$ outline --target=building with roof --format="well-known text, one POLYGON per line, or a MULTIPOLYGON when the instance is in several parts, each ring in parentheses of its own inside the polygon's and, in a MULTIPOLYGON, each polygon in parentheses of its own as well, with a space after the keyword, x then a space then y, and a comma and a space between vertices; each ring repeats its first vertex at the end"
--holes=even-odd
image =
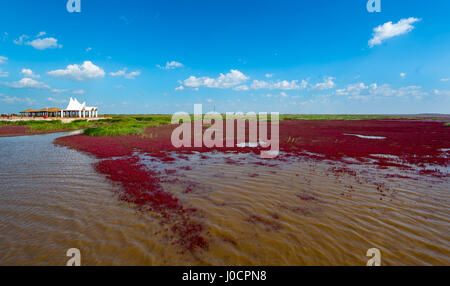
POLYGON ((28 109, 19 113, 23 116, 32 117, 53 117, 58 118, 56 117, 67 118, 98 118, 98 107, 90 107, 86 106, 86 102, 81 103, 76 99, 70 98, 68 106, 64 109, 60 109, 55 107, 49 108, 45 108, 38 110, 32 109, 28 109))

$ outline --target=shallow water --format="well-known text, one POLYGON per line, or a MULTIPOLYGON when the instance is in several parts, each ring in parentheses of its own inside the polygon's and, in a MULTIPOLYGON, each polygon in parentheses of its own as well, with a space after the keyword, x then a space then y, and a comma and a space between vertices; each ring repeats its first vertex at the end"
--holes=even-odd
POLYGON ((171 242, 171 232, 150 212, 139 212, 133 205, 117 200, 120 186, 115 186, 94 171, 92 164, 97 160, 85 154, 52 144, 53 139, 64 134, 44 135, 7 138, 0 138, 0 265, 64 265, 68 259, 65 255, 68 248, 80 248, 83 265, 366 265, 366 251, 373 246, 381 250, 383 265, 448 265, 450 261, 450 213, 449 209, 450 185, 448 178, 434 178, 422 177, 418 180, 383 177, 393 171, 352 166, 357 172, 356 176, 349 172, 335 173, 330 168, 340 167, 327 162, 316 162, 308 160, 268 161, 271 165, 259 166, 260 160, 257 156, 213 153, 202 158, 198 153, 172 163, 153 162, 149 157, 141 156, 148 167, 164 173, 164 188, 178 197, 185 206, 197 208, 200 214, 195 218, 206 227, 205 236, 210 245, 209 250, 186 251, 171 242), (166 174, 163 170, 177 170, 166 174), (192 191, 186 192, 188 186, 192 191))

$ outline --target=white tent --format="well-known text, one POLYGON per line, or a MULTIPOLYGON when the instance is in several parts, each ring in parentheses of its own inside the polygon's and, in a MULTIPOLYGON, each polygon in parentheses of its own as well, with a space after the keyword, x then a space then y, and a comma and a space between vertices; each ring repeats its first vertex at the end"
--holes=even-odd
POLYGON ((97 118, 98 116, 98 108, 96 107, 87 107, 85 102, 81 104, 77 99, 70 98, 69 104, 65 110, 61 111, 61 117, 68 117, 93 118, 93 117, 97 118))

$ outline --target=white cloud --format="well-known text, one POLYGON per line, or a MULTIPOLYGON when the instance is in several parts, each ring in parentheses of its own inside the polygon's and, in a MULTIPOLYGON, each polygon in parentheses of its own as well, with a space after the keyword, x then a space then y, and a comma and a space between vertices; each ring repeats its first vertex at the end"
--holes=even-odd
POLYGON ((58 40, 52 37, 47 37, 49 38, 42 38, 44 39, 39 38, 27 43, 26 44, 31 46, 36 49, 41 50, 49 49, 54 48, 62 48, 62 45, 58 44, 58 40))
POLYGON ((268 88, 272 89, 291 90, 302 89, 306 88, 308 83, 304 80, 303 79, 299 85, 297 80, 290 81, 282 80, 284 81, 280 81, 273 84, 268 88))
POLYGON ((450 78, 442 78, 441 80, 442 82, 446 82, 450 81, 450 78))
POLYGON ((406 78, 406 73, 402 73, 404 72, 400 73, 400 77, 404 78, 405 76, 406 78))
POLYGON ((249 87, 246 85, 238 85, 240 86, 236 86, 235 88, 232 88, 237 91, 245 91, 249 90, 249 87))
POLYGON ((120 70, 116 72, 112 72, 111 71, 110 76, 117 77, 122 76, 126 78, 127 79, 135 79, 135 77, 140 75, 141 73, 141 71, 134 71, 129 73, 125 72, 128 70, 125 68, 122 70, 120 70))
POLYGON ((372 39, 369 40, 369 47, 373 47, 380 44, 384 41, 390 38, 405 34, 413 30, 414 28, 413 23, 420 21, 421 20, 417 18, 411 17, 406 19, 402 19, 398 22, 394 24, 391 21, 377 27, 372 31, 374 31, 372 39))
POLYGON ((66 89, 52 89, 52 91, 51 89, 52 93, 63 93, 69 91, 66 89))
POLYGON ((208 103, 212 103, 214 101, 212 99, 208 99, 206 100, 208 103))
POLYGON ((51 88, 47 85, 43 83, 30 78, 24 78, 19 81, 11 83, 6 83, 6 85, 12 88, 21 89, 49 89, 51 88))
POLYGON ((266 73, 265 76, 267 78, 272 78, 274 74, 272 73, 273 74, 266 73))
POLYGON ((183 82, 185 87, 198 88, 203 86, 210 88, 223 88, 221 89, 230 88, 239 85, 248 80, 249 78, 241 72, 237 70, 232 70, 226 74, 220 74, 219 78, 202 77, 198 78, 194 76, 191 76, 183 82))
POLYGON ((81 95, 85 94, 85 91, 82 89, 78 90, 73 91, 73 94, 77 95, 81 95))
POLYGON ((361 83, 350 84, 345 88, 336 90, 336 95, 348 96, 348 99, 367 100, 372 98, 395 97, 407 97, 412 96, 416 98, 421 98, 429 94, 421 89, 423 88, 419 86, 410 86, 402 87, 397 89, 391 88, 391 86, 387 84, 384 84, 380 86, 375 83, 368 85, 361 83))
POLYGON ((283 92, 281 92, 278 94, 270 94, 272 93, 262 95, 262 97, 273 98, 271 97, 276 98, 287 98, 288 96, 288 94, 287 93, 282 91, 283 92))
POLYGON ((13 39, 14 44, 18 45, 22 45, 24 41, 24 40, 30 38, 26 35, 21 35, 18 39, 14 40, 13 39))
POLYGON ((8 60, 8 58, 4 56, 0 56, 0 64, 3 64, 7 62, 8 60))
POLYGON ((165 70, 172 70, 178 68, 180 68, 184 66, 183 64, 175 61, 170 61, 172 62, 167 62, 165 66, 163 66, 157 65, 158 68, 165 70))
POLYGON ((315 84, 312 88, 314 90, 325 90, 333 88, 335 85, 334 81, 332 81, 336 78, 332 77, 329 77, 325 79, 324 82, 315 84))
POLYGON ((89 47, 86 49, 86 52, 90 52, 92 49, 93 48, 89 47))
POLYGON ((68 65, 65 70, 56 70, 46 73, 51 76, 69 79, 78 81, 89 80, 99 79, 104 77, 105 73, 103 69, 97 66, 90 61, 85 61, 81 66, 76 64, 72 65, 68 65))
POLYGON ((262 89, 269 88, 270 84, 268 82, 259 80, 254 80, 251 85, 251 88, 256 90, 258 89, 262 89))
POLYGON ((37 74, 34 74, 32 70, 30 69, 28 69, 24 68, 23 70, 22 68, 21 74, 25 76, 25 77, 32 78, 38 78, 41 76, 37 74))
POLYGON ((181 85, 177 87, 176 86, 175 91, 181 91, 185 89, 183 85, 181 85))
POLYGON ((12 104, 15 103, 20 102, 23 100, 20 98, 16 97, 12 97, 1 94, 0 95, 0 101, 4 103, 12 104))
POLYGON ((14 97, 7 96, 3 94, 0 94, 0 102, 6 103, 9 104, 25 103, 29 105, 32 105, 36 102, 33 100, 28 97, 24 98, 14 97))
POLYGON ((1 68, 0 71, 0 78, 8 77, 9 76, 9 72, 4 72, 1 68))
POLYGON ((294 80, 290 81, 285 80, 274 82, 269 82, 258 80, 254 80, 251 85, 250 88, 256 90, 261 89, 282 90, 297 90, 306 88, 308 84, 305 80, 302 80, 299 84, 298 80, 294 80))
POLYGON ((38 38, 46 35, 47 33, 44 31, 40 32, 36 35, 36 38, 38 38))

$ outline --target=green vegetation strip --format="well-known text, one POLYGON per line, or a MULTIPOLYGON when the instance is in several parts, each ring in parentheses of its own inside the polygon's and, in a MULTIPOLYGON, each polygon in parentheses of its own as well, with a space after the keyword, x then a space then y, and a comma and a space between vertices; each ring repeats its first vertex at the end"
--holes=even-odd
POLYGON ((69 123, 64 123, 60 120, 30 120, 26 121, 0 121, 0 126, 12 125, 17 126, 25 126, 29 127, 31 131, 38 132, 49 132, 59 130, 76 130, 81 129, 100 124, 102 123, 102 120, 94 121, 80 120, 76 120, 69 123))
POLYGON ((92 136, 109 136, 130 135, 134 135, 141 134, 148 127, 155 127, 164 124, 170 124, 171 120, 171 115, 140 116, 121 116, 114 116, 113 118, 104 120, 107 124, 99 126, 87 128, 84 132, 85 135, 92 136))

